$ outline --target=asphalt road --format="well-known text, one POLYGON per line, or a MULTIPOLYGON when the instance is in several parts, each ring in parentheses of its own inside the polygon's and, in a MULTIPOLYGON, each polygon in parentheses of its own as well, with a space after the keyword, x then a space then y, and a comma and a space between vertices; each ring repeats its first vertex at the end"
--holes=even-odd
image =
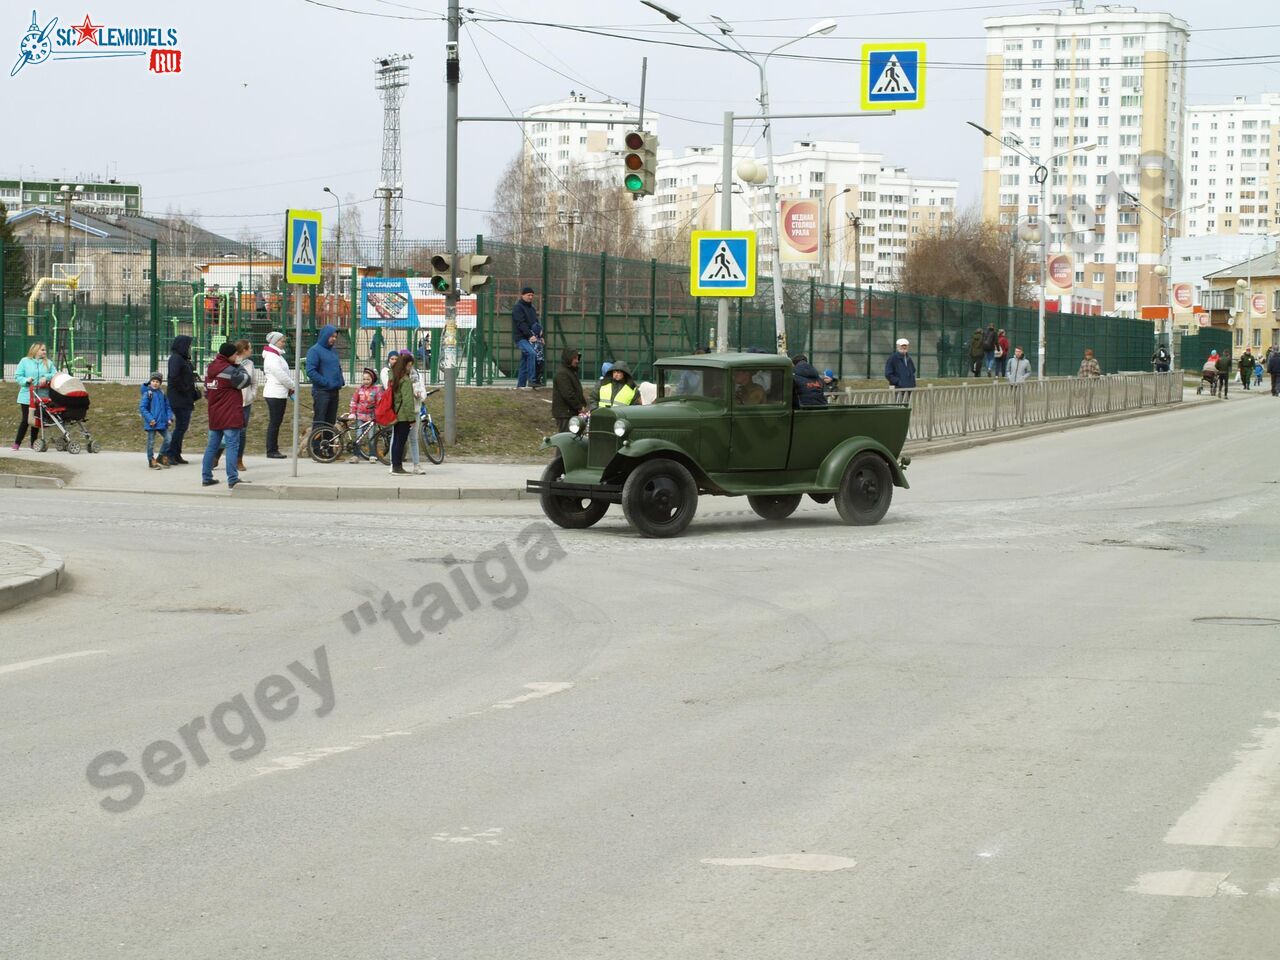
POLYGON ((839 526, 834 508, 808 504, 790 521, 765 524, 734 501, 706 501, 685 538, 640 541, 613 512, 593 531, 547 533, 533 503, 324 504, 12 491, 0 498, 4 538, 48 545, 66 558, 74 590, 0 616, 0 958, 48 958, 735 958, 1195 960, 1275 957, 1280 943, 1280 626, 1199 623, 1201 617, 1280 617, 1280 400, 1234 397, 1229 403, 919 459, 884 522, 873 529, 839 526), (378 614, 385 597, 405 604, 401 626, 378 614), (456 613, 440 632, 424 632, 421 617, 456 613))

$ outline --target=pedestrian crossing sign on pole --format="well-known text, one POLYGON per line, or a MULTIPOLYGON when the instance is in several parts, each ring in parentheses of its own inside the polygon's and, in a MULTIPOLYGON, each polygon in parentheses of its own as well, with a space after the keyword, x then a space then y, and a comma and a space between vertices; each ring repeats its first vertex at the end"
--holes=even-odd
POLYGON ((690 280, 690 293, 694 296, 737 297, 751 297, 755 295, 756 279, 756 234, 752 231, 694 231, 691 235, 690 280))
POLYGON ((318 284, 321 279, 321 213, 317 211, 299 210, 288 210, 286 215, 285 260, 285 282, 292 284, 318 284))
POLYGON ((861 106, 863 110, 897 110, 922 109, 925 105, 926 67, 926 45, 922 42, 896 42, 892 43, 867 43, 862 46, 861 106))

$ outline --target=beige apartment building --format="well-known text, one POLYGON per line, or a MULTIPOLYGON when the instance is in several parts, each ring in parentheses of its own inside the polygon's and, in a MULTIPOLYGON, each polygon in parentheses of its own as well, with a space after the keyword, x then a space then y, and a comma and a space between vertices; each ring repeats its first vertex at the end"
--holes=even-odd
POLYGON ((1142 305, 1163 303, 1165 281, 1153 269, 1165 260, 1164 242, 1179 232, 1175 221, 1166 233, 1160 219, 1125 199, 1128 192, 1170 221, 1184 203, 1179 168, 1183 156, 1188 25, 1174 16, 1111 5, 985 19, 988 71, 984 125, 995 135, 986 139, 983 166, 983 207, 985 218, 1013 227, 1020 217, 1048 217, 1050 254, 1067 253, 1074 261, 1074 285, 1099 294, 1105 312, 1135 317, 1142 305), (1041 211, 1037 166, 1020 153, 1028 154, 1047 167, 1047 210, 1041 211))

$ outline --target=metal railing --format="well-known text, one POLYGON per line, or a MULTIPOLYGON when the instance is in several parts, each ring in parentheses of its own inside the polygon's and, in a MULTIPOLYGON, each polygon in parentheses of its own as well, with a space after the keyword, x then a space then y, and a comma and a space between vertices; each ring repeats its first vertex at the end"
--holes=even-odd
POLYGON ((833 402, 843 405, 910 403, 912 414, 907 440, 923 441, 977 435, 1016 428, 1083 418, 1107 413, 1179 403, 1183 397, 1183 376, 1179 373, 1123 373, 1094 378, 1063 377, 1029 381, 1016 385, 994 380, 982 383, 941 386, 928 385, 911 390, 847 390, 832 396, 833 402))

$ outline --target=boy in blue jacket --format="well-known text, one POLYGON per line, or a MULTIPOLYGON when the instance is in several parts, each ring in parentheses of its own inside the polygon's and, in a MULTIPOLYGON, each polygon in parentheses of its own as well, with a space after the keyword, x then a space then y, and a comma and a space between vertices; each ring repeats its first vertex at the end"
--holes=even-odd
POLYGON ((162 388, 162 375, 158 372, 152 372, 148 382, 140 388, 139 412, 147 439, 146 451, 149 468, 154 469, 167 468, 169 464, 169 434, 174 422, 174 416, 166 395, 162 388), (158 436, 161 445, 158 458, 154 457, 155 444, 158 436))

